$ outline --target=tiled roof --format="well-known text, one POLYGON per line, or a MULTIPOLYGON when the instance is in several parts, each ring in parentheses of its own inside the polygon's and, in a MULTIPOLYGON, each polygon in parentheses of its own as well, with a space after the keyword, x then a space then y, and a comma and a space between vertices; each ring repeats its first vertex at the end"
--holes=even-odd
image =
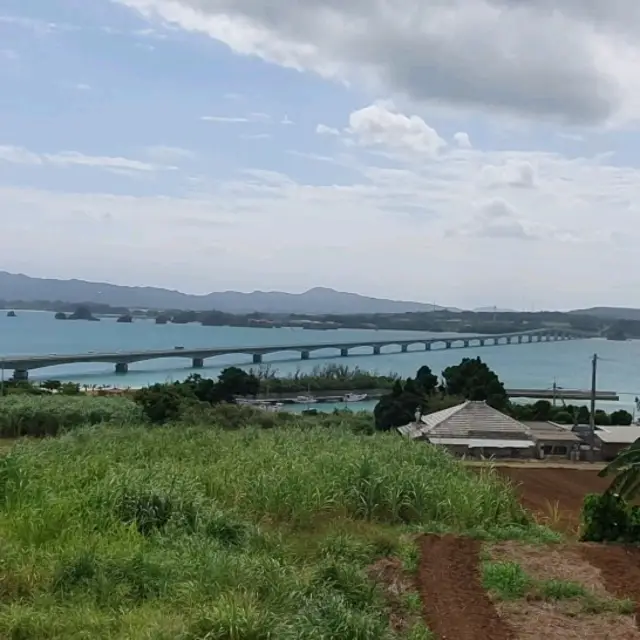
POLYGON ((467 401, 462 404, 433 413, 422 416, 421 423, 413 423, 399 429, 400 433, 414 439, 419 438, 448 438, 499 439, 525 440, 532 441, 531 431, 527 426, 491 407, 484 402, 467 401))
POLYGON ((571 442, 578 443, 582 441, 580 437, 576 433, 571 431, 571 425, 566 426, 557 424, 552 422, 530 422, 528 421, 523 423, 530 429, 534 439, 542 441, 571 442))

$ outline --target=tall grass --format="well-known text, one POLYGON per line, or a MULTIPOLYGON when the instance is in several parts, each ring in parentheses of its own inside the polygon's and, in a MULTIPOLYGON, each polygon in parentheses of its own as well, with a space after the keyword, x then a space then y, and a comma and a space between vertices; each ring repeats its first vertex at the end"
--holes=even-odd
POLYGON ((32 436, 36 437, 56 435, 62 431, 79 426, 103 423, 129 423, 142 421, 142 412, 133 401, 120 397, 115 398, 83 396, 35 396, 18 394, 0 398, 0 438, 15 438, 23 436, 32 436))
POLYGON ((0 637, 27 638, 282 639, 388 640, 403 637, 390 630, 380 593, 367 577, 366 567, 380 556, 399 552, 406 525, 461 530, 507 526, 521 521, 522 513, 512 493, 493 476, 472 476, 445 453, 389 435, 361 437, 333 428, 224 431, 213 427, 117 428, 107 426, 73 431, 60 438, 16 445, 0 463, 0 539, 3 567, 0 583, 0 637))

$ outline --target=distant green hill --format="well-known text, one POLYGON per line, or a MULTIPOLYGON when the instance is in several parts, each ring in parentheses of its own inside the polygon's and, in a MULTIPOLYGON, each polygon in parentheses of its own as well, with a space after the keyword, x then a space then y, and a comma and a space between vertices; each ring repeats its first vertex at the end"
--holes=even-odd
POLYGON ((620 307, 592 307, 592 308, 576 310, 571 311, 570 313, 578 315, 586 315, 606 320, 631 320, 635 321, 640 320, 640 309, 620 307))

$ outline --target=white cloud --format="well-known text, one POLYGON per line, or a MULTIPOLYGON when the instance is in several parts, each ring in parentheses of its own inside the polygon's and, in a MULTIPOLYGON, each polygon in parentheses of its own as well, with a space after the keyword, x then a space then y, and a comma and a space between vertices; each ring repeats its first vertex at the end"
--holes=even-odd
POLYGON ((222 123, 247 123, 251 121, 248 117, 226 116, 217 116, 210 115, 206 116, 202 116, 201 119, 202 121, 222 123))
POLYGON ((349 131, 359 144, 366 146, 377 146, 382 145, 392 149, 396 149, 434 156, 447 144, 422 118, 415 115, 407 116, 394 110, 381 103, 377 103, 351 113, 349 120, 349 131))
POLYGON ((483 168, 483 178, 487 186, 492 187, 502 187, 506 186, 520 188, 531 189, 536 187, 536 170, 530 162, 519 160, 509 160, 502 166, 489 165, 483 168))
POLYGON ((454 134, 453 139, 457 146, 462 149, 472 149, 472 144, 469 135, 465 132, 458 132, 454 134))
POLYGON ((81 166, 112 170, 116 170, 140 172, 153 172, 161 170, 176 169, 175 166, 148 163, 138 160, 123 157, 95 156, 83 154, 75 151, 67 151, 55 153, 37 153, 21 147, 6 145, 0 147, 0 161, 16 164, 29 165, 48 165, 62 167, 81 166))
POLYGON ((252 112, 247 115, 239 116, 213 115, 205 115, 200 118, 202 121, 209 122, 233 124, 262 123, 267 123, 271 121, 271 115, 261 112, 252 112))
POLYGON ((277 64, 301 70, 309 70, 340 81, 353 81, 377 89, 379 93, 406 96, 415 101, 484 109, 489 114, 508 112, 530 117, 581 123, 602 123, 620 118, 637 119, 640 115, 640 6, 636 0, 555 0, 458 0, 440 1, 398 0, 392 3, 382 0, 354 0, 346 4, 329 0, 301 0, 293 4, 281 2, 265 4, 251 0, 115 0, 148 18, 207 35, 225 44, 238 54, 257 56, 277 64))
POLYGON ((526 223, 516 211, 513 206, 503 199, 496 198, 481 205, 477 214, 460 230, 463 235, 468 235, 489 238, 518 239, 523 240, 542 239, 542 233, 526 223))
MULTIPOLYGON (((636 247, 640 242, 636 222, 640 209, 640 170, 615 166, 606 157, 571 158, 555 153, 450 148, 436 156, 412 152, 395 166, 386 157, 382 167, 372 163, 377 157, 360 153, 367 163, 345 153, 339 166, 336 160, 298 152, 299 162, 332 161, 342 179, 337 185, 314 170, 311 182, 261 168, 246 171, 223 181, 204 170, 185 180, 184 197, 166 195, 136 197, 95 192, 85 194, 35 189, 0 188, 0 209, 14 212, 0 234, 0 250, 5 268, 62 277, 81 277, 160 285, 194 290, 275 288, 298 291, 317 284, 394 297, 429 299, 460 306, 482 306, 488 299, 501 306, 521 307, 523 292, 550 307, 580 306, 586 304, 621 304, 636 285, 636 247), (477 177, 498 167, 504 175, 526 165, 536 168, 535 189, 512 188, 509 180, 490 184, 477 177), (172 257, 160 265, 152 258, 160 254, 172 257), (121 257, 115 265, 111 258, 117 246, 121 257), (602 226, 602 212, 607 211, 607 227, 602 226), (598 254, 598 261, 585 260, 586 255, 598 254), (617 235, 607 229, 626 230, 617 235), (611 289, 612 280, 621 288, 611 289)), ((13 147, 2 147, 0 155, 26 164, 45 163, 44 155, 13 147)), ((384 132, 377 147, 397 149, 398 139, 384 132)))
POLYGON ((322 124, 318 124, 316 128, 316 133, 320 135, 339 136, 341 132, 336 128, 332 127, 322 124))

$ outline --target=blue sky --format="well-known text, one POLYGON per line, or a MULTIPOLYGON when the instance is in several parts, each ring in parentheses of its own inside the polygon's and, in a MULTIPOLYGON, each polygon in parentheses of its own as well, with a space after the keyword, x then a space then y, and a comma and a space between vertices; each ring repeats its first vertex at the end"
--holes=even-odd
POLYGON ((546 0, 453 0, 446 5, 432 0, 363 1, 305 0, 295 3, 242 0, 4 0, 0 5, 0 257, 0 268, 31 275, 165 286, 190 292, 267 289, 299 291, 318 286, 467 307, 494 305, 522 308, 563 308, 595 304, 640 305, 637 246, 640 181, 637 124, 639 110, 640 9, 630 0, 599 4, 592 0, 558 0, 555 14, 546 10, 546 0))

